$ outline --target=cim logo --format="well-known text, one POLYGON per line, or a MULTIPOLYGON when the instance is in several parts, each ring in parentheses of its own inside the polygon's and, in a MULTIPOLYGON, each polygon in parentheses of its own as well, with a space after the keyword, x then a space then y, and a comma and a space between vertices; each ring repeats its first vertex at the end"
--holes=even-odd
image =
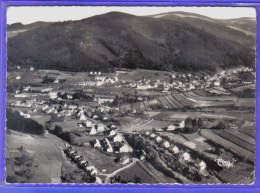
POLYGON ((233 159, 227 159, 220 158, 216 159, 213 161, 217 162, 218 165, 224 167, 228 167, 228 168, 232 166, 233 166, 236 161, 233 157, 233 159))

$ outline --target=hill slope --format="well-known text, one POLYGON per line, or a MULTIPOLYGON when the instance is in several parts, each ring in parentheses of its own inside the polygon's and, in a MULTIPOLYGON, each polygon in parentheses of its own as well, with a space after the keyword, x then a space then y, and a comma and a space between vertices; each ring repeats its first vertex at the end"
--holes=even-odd
POLYGON ((83 71, 98 70, 107 71, 115 67, 154 69, 157 70, 195 71, 204 70, 213 71, 217 68, 223 68, 241 65, 248 66, 254 66, 255 54, 253 47, 255 47, 255 37, 247 35, 239 30, 233 29, 219 23, 215 24, 213 22, 202 19, 195 18, 197 26, 191 23, 169 18, 140 17, 128 14, 117 12, 111 12, 106 14, 96 16, 78 21, 57 22, 44 27, 34 29, 21 33, 14 37, 8 39, 7 43, 8 63, 8 70, 11 70, 15 65, 28 66, 33 66, 37 68, 54 69, 74 71, 83 71), (219 29, 221 35, 214 33, 207 28, 198 26, 209 26, 219 29))

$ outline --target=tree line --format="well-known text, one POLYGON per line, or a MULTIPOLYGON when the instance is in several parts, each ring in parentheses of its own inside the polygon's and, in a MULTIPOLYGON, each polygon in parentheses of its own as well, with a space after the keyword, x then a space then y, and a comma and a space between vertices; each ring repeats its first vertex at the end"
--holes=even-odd
POLYGON ((45 128, 40 124, 38 122, 28 118, 26 118, 20 115, 21 114, 17 111, 13 112, 11 109, 7 108, 6 111, 6 120, 7 118, 6 125, 8 129, 9 129, 18 131, 31 134, 42 135, 45 133, 45 128))

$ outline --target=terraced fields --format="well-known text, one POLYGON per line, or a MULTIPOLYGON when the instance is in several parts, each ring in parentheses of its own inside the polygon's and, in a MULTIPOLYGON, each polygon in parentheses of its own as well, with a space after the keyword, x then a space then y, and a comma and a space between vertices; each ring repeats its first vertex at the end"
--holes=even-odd
POLYGON ((254 99, 249 100, 247 99, 240 99, 235 96, 231 96, 226 94, 219 95, 221 94, 212 94, 205 90, 195 90, 193 91, 189 91, 181 93, 179 93, 167 94, 151 100, 135 103, 131 105, 127 105, 126 109, 138 109, 143 110, 150 111, 154 108, 162 107, 163 109, 170 110, 182 110, 196 108, 202 108, 213 107, 215 108, 220 107, 233 106, 231 105, 238 106, 247 106, 251 107, 255 106, 254 99))
POLYGON ((200 91, 192 91, 180 93, 176 93, 158 97, 158 98, 151 101, 150 102, 149 100, 145 106, 146 108, 147 104, 152 105, 159 105, 168 110, 179 109, 186 109, 200 107, 215 107, 222 106, 235 105, 237 102, 237 97, 224 95, 222 96, 217 95, 207 94, 207 92, 203 90, 198 90, 200 91))
POLYGON ((226 148, 231 150, 237 154, 244 157, 253 162, 255 161, 255 157, 254 146, 248 143, 244 140, 242 140, 235 136, 230 134, 227 131, 225 134, 215 130, 216 131, 209 129, 204 129, 202 130, 201 131, 201 135, 210 140, 225 147, 226 148))

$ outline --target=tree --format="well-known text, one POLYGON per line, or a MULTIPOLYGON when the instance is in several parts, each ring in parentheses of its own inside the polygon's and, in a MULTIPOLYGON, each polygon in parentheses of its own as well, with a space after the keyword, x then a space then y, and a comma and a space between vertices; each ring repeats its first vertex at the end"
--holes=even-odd
POLYGON ((223 131, 226 127, 225 124, 222 123, 224 122, 219 122, 217 126, 216 125, 217 129, 222 129, 223 131))
POLYGON ((56 125, 53 131, 53 133, 57 135, 57 136, 61 136, 63 132, 63 129, 59 126, 56 125))
POLYGON ((141 177, 138 177, 136 174, 134 177, 134 183, 141 183, 141 177))
POLYGON ((17 176, 11 175, 13 176, 7 176, 6 181, 8 183, 17 183, 18 181, 16 177, 17 176))
POLYGON ((203 127, 202 119, 200 117, 197 122, 198 127, 201 128, 203 127))

